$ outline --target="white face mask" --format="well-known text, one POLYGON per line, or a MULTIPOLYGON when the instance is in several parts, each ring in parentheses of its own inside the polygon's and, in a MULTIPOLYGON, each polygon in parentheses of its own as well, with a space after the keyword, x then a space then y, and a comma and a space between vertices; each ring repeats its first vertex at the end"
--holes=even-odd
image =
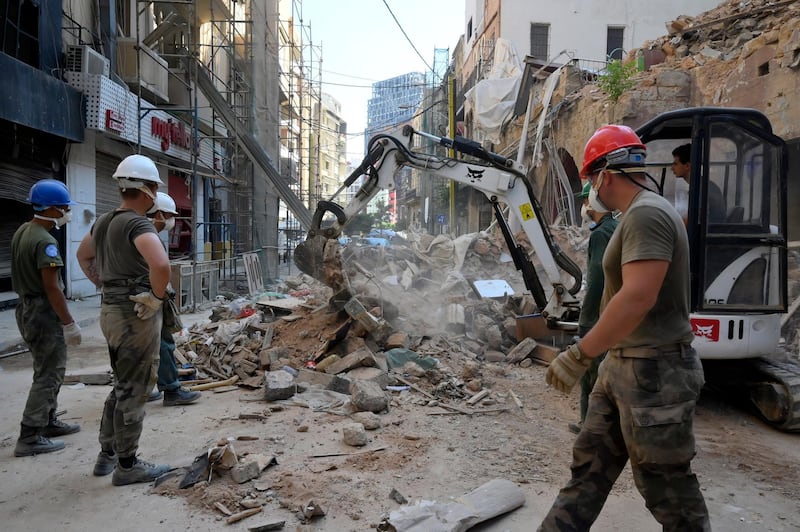
POLYGON ((581 218, 586 224, 590 224, 594 222, 594 221, 591 216, 590 216, 588 207, 586 205, 582 205, 581 208, 581 218))
POLYGON ((588 200, 590 208, 596 212, 603 213, 610 212, 612 209, 607 206, 599 197, 598 193, 598 189, 602 186, 604 173, 601 172, 597 179, 597 182, 590 188, 588 200))
POLYGON ((172 231, 175 226, 176 221, 175 218, 169 218, 164 221, 165 225, 163 231, 166 231, 168 234, 172 231))
POLYGON ((56 208, 62 215, 61 217, 57 218, 46 217, 38 214, 34 214, 34 218, 53 222, 55 225, 55 229, 59 229, 63 226, 70 222, 72 218, 72 212, 69 210, 64 210, 56 208))

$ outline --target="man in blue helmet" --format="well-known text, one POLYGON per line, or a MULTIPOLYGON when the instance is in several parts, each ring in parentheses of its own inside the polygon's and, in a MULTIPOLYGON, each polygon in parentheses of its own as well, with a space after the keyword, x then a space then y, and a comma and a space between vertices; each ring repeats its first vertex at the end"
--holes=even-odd
POLYGON ((18 457, 47 453, 63 449, 64 441, 48 439, 80 431, 80 425, 64 423, 56 418, 57 397, 65 375, 67 352, 67 345, 79 345, 81 341, 80 328, 71 316, 64 294, 60 270, 64 265, 56 239, 48 232, 53 228, 58 229, 70 221, 70 206, 74 204, 65 184, 53 179, 45 179, 33 184, 28 199, 34 209, 34 216, 17 230, 12 239, 12 285, 19 298, 16 314, 17 325, 33 358, 33 380, 22 418, 20 435, 13 454, 18 457))

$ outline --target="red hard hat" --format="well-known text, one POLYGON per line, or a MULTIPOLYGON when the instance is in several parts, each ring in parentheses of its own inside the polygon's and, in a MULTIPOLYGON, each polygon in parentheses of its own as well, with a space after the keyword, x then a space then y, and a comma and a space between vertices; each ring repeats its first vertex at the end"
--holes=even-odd
POLYGON ((622 125, 606 125, 598 129, 592 136, 587 143, 584 150, 583 163, 580 174, 586 178, 598 161, 610 153, 623 148, 639 148, 643 150, 646 148, 636 133, 630 127, 622 125))

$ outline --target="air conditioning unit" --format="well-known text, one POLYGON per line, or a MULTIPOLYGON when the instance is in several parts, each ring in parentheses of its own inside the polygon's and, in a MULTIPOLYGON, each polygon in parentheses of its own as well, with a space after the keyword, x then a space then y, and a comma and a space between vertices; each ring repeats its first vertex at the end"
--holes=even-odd
POLYGON ((66 71, 79 72, 89 74, 100 75, 108 77, 110 69, 110 63, 108 59, 88 45, 68 45, 66 52, 66 71))

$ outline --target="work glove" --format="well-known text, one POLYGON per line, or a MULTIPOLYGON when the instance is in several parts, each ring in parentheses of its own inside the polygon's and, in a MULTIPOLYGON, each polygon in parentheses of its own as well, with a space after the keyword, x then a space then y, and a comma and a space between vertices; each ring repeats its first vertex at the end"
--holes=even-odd
POLYGON ((80 345, 82 337, 81 336, 81 330, 78 324, 74 321, 66 325, 62 325, 63 333, 66 345, 75 346, 80 345))
POLYGON ((163 300, 159 298, 151 291, 133 295, 128 298, 135 303, 134 309, 141 320, 147 320, 151 318, 162 308, 163 300))
POLYGON ((591 360, 583 354, 577 344, 573 344, 559 354, 550 364, 546 373, 546 383, 565 393, 569 393, 575 385, 585 373, 591 364, 591 360))

